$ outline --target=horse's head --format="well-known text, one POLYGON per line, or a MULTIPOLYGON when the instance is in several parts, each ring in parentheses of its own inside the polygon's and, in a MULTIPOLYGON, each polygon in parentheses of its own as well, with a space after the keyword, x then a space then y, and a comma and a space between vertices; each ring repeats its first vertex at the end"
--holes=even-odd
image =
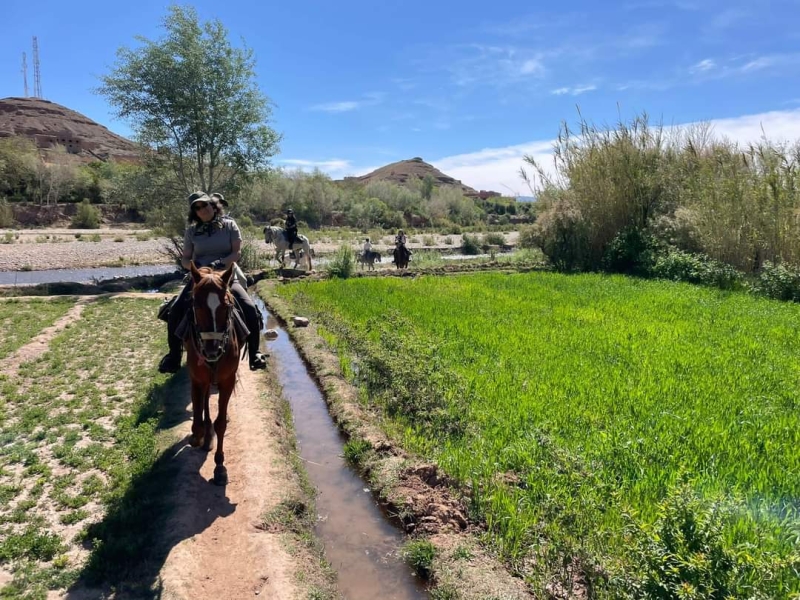
POLYGON ((272 233, 273 235, 272 228, 269 226, 264 226, 263 230, 265 237, 265 243, 271 243, 272 239, 272 233))
POLYGON ((231 333, 231 322, 233 307, 233 298, 229 288, 234 275, 233 263, 221 274, 216 273, 211 269, 206 267, 198 269, 192 260, 190 267, 191 275, 193 280, 192 299, 194 323, 194 340, 195 348, 206 362, 215 363, 225 354, 231 333))

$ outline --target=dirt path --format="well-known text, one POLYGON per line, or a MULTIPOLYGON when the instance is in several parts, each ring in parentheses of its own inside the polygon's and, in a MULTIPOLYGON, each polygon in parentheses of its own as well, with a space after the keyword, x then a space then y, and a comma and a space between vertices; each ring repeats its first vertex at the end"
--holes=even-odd
POLYGON ((94 297, 79 297, 75 305, 52 325, 42 331, 29 342, 12 354, 5 360, 0 368, 0 374, 14 376, 23 363, 33 360, 47 351, 50 341, 70 324, 79 320, 85 307, 94 297))
MULTIPOLYGON (((167 534, 172 549, 161 572, 164 598, 173 599, 206 598, 264 598, 289 599, 301 596, 296 575, 305 559, 294 552, 290 557, 285 538, 256 527, 263 522, 263 516, 276 506, 296 484, 291 468, 278 446, 275 420, 265 402, 268 393, 264 375, 250 372, 244 362, 239 370, 240 381, 230 406, 230 420, 225 440, 225 450, 229 481, 228 487, 217 487, 210 483, 214 470, 213 452, 207 453, 185 446, 179 452, 181 463, 179 469, 174 527, 167 534)), ((187 420, 176 428, 188 435, 191 422, 187 420)), ((216 395, 211 395, 212 413, 216 412, 216 395)))

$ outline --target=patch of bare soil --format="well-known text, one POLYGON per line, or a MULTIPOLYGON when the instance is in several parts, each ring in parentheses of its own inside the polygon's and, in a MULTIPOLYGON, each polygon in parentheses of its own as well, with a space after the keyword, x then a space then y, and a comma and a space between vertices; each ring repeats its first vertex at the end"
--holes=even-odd
POLYGON ((10 376, 15 376, 21 364, 34 360, 47 351, 50 341, 70 324, 79 320, 85 306, 92 299, 89 297, 78 298, 75 305, 52 325, 42 331, 27 344, 21 347, 4 361, 0 369, 0 373, 10 376))
MULTIPOLYGON (((291 465, 281 454, 275 416, 264 406, 265 390, 264 378, 248 370, 244 362, 239 371, 240 379, 230 404, 228 429, 225 438, 225 453, 229 479, 228 486, 219 487, 211 483, 214 468, 213 451, 208 453, 189 447, 190 419, 182 423, 176 428, 187 436, 187 442, 174 458, 179 464, 174 501, 175 517, 164 537, 171 550, 161 571, 163 597, 172 599, 207 598, 248 598, 256 596, 279 599, 300 598, 303 594, 297 573, 310 566, 311 559, 296 550, 290 555, 285 538, 279 533, 271 533, 263 528, 263 517, 285 498, 287 490, 298 487, 291 465)), ((211 397, 212 413, 216 413, 216 393, 211 397)), ((190 403, 188 384, 185 395, 190 403)))

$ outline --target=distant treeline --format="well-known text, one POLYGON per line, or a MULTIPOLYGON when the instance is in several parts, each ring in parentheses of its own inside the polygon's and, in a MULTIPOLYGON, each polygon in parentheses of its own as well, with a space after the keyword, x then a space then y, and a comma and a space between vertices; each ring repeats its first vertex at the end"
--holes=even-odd
MULTIPOLYGON (((290 172, 274 170, 252 175, 235 189, 213 190, 223 192, 230 203, 230 212, 245 223, 268 222, 283 217, 286 209, 292 208, 299 219, 308 227, 339 225, 365 229, 431 226, 442 228, 477 225, 481 223, 505 225, 533 221, 533 205, 508 198, 475 199, 464 197, 457 188, 435 188, 429 180, 416 179, 406 188, 387 182, 374 182, 365 186, 355 182, 335 182, 323 173, 290 172)), ((155 162, 143 159, 141 164, 106 162, 81 163, 63 151, 48 151, 44 159, 33 143, 25 138, 1 138, 0 146, 0 227, 13 227, 8 203, 25 202, 41 205, 83 202, 112 205, 125 209, 149 224, 172 233, 183 230, 186 215, 185 192, 170 172, 155 162)))

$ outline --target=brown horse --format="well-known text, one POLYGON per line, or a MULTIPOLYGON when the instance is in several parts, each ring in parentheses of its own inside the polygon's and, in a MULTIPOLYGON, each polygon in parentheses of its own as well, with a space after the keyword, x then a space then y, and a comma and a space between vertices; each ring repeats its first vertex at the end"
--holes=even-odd
POLYGON ((232 263, 221 275, 208 268, 197 269, 193 261, 189 267, 194 284, 191 295, 192 301, 192 330, 185 343, 187 351, 187 365, 191 382, 193 413, 192 434, 190 444, 194 447, 201 446, 204 451, 210 451, 215 432, 217 437, 217 447, 214 458, 216 464, 213 481, 217 485, 227 485, 227 471, 224 465, 224 437, 227 425, 227 407, 235 386, 238 367, 240 346, 233 323, 234 300, 229 288, 235 273, 232 263), (212 425, 209 402, 211 384, 217 384, 219 392, 217 418, 212 425))

